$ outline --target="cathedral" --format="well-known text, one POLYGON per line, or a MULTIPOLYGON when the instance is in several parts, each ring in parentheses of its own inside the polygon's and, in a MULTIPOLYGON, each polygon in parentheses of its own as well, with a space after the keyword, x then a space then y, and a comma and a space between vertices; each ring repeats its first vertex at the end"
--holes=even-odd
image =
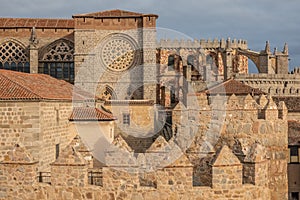
POLYGON ((0 18, 0 128, 0 189, 0 199, 12 199, 16 194, 23 199, 206 199, 299 199, 300 187, 300 169, 299 120, 300 76, 297 69, 289 73, 288 45, 284 44, 282 50, 271 51, 269 40, 261 51, 249 50, 247 41, 242 39, 185 40, 157 39, 156 23, 159 15, 139 13, 121 10, 111 10, 94 13, 76 14, 67 19, 0 18), (259 74, 249 74, 249 60, 255 64, 259 74))

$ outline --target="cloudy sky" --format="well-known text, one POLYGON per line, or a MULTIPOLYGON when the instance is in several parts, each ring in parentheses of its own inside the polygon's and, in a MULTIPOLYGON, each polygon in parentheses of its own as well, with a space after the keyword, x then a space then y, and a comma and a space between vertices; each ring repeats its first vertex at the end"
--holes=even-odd
POLYGON ((121 9, 138 12, 147 13, 153 13, 159 15, 157 26, 161 28, 179 32, 178 37, 185 35, 189 38, 205 39, 224 38, 230 37, 231 38, 244 39, 248 41, 248 47, 253 50, 259 51, 263 49, 267 40, 269 40, 272 48, 277 47, 278 50, 282 50, 284 43, 287 42, 289 46, 290 62, 290 69, 300 65, 300 0, 289 0, 285 1, 279 0, 0 0, 1 4, 0 11, 2 17, 28 17, 51 18, 70 18, 74 14, 94 12, 112 9, 121 9))

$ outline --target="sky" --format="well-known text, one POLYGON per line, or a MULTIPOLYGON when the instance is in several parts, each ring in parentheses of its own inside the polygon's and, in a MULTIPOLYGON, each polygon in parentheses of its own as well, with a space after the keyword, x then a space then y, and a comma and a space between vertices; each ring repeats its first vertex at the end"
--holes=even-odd
MULTIPOLYGON (((166 30, 170 33, 176 33, 175 36, 192 39, 209 39, 219 38, 243 39, 248 41, 248 48, 255 51, 259 51, 264 49, 266 41, 269 41, 272 49, 276 48, 281 51, 285 42, 288 43, 290 59, 290 69, 300 65, 300 1, 298 0, 237 0, 8 0, 0 0, 1 5, 0 12, 0 17, 61 18, 71 18, 72 15, 114 9, 120 9, 144 13, 151 13, 159 15, 157 22, 157 27, 161 30, 166 30)), ((165 37, 169 37, 169 34, 165 34, 165 37)))

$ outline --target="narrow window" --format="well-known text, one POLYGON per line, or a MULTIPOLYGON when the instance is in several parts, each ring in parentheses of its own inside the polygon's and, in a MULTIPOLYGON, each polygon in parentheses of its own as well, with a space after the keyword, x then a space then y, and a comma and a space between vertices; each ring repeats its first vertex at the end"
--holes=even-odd
POLYGON ((299 155, 298 146, 291 146, 290 149, 290 162, 293 163, 298 163, 299 161, 299 155))
POLYGON ((59 156, 60 145, 58 144, 56 144, 55 150, 56 160, 59 156))
POLYGON ((8 62, 5 62, 4 65, 4 69, 10 70, 10 66, 8 62))
POLYGON ((26 62, 24 65, 24 72, 29 73, 30 73, 30 66, 29 62, 26 62))
POLYGON ((189 55, 187 58, 187 64, 193 67, 194 67, 195 59, 196 58, 192 55, 189 55))
POLYGON ((16 71, 17 71, 17 66, 15 62, 12 62, 11 65, 11 70, 16 71))
POLYGON ((113 130, 114 129, 110 128, 110 138, 113 138, 113 130))
POLYGON ((175 60, 174 55, 170 55, 168 58, 168 69, 169 71, 173 71, 174 69, 174 64, 175 60))
POLYGON ((45 74, 49 74, 49 70, 48 63, 44 63, 43 73, 45 74))
POLYGON ((55 77, 56 75, 56 71, 55 66, 56 68, 55 63, 51 63, 50 66, 50 76, 55 77))
POLYGON ((56 122, 58 126, 59 123, 59 110, 57 109, 55 110, 56 114, 56 122))
POLYGON ((56 68, 56 78, 61 79, 63 78, 62 65, 62 63, 57 63, 56 68))

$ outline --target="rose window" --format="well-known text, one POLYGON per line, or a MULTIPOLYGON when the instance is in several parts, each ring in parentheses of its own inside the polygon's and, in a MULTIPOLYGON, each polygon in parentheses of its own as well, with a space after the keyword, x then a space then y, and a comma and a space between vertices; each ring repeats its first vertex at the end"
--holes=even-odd
POLYGON ((134 45, 130 41, 125 38, 118 36, 119 37, 114 37, 109 39, 103 44, 101 55, 102 53, 102 60, 106 66, 110 69, 114 71, 122 71, 127 69, 132 66, 133 63, 135 58, 135 50, 134 45))

